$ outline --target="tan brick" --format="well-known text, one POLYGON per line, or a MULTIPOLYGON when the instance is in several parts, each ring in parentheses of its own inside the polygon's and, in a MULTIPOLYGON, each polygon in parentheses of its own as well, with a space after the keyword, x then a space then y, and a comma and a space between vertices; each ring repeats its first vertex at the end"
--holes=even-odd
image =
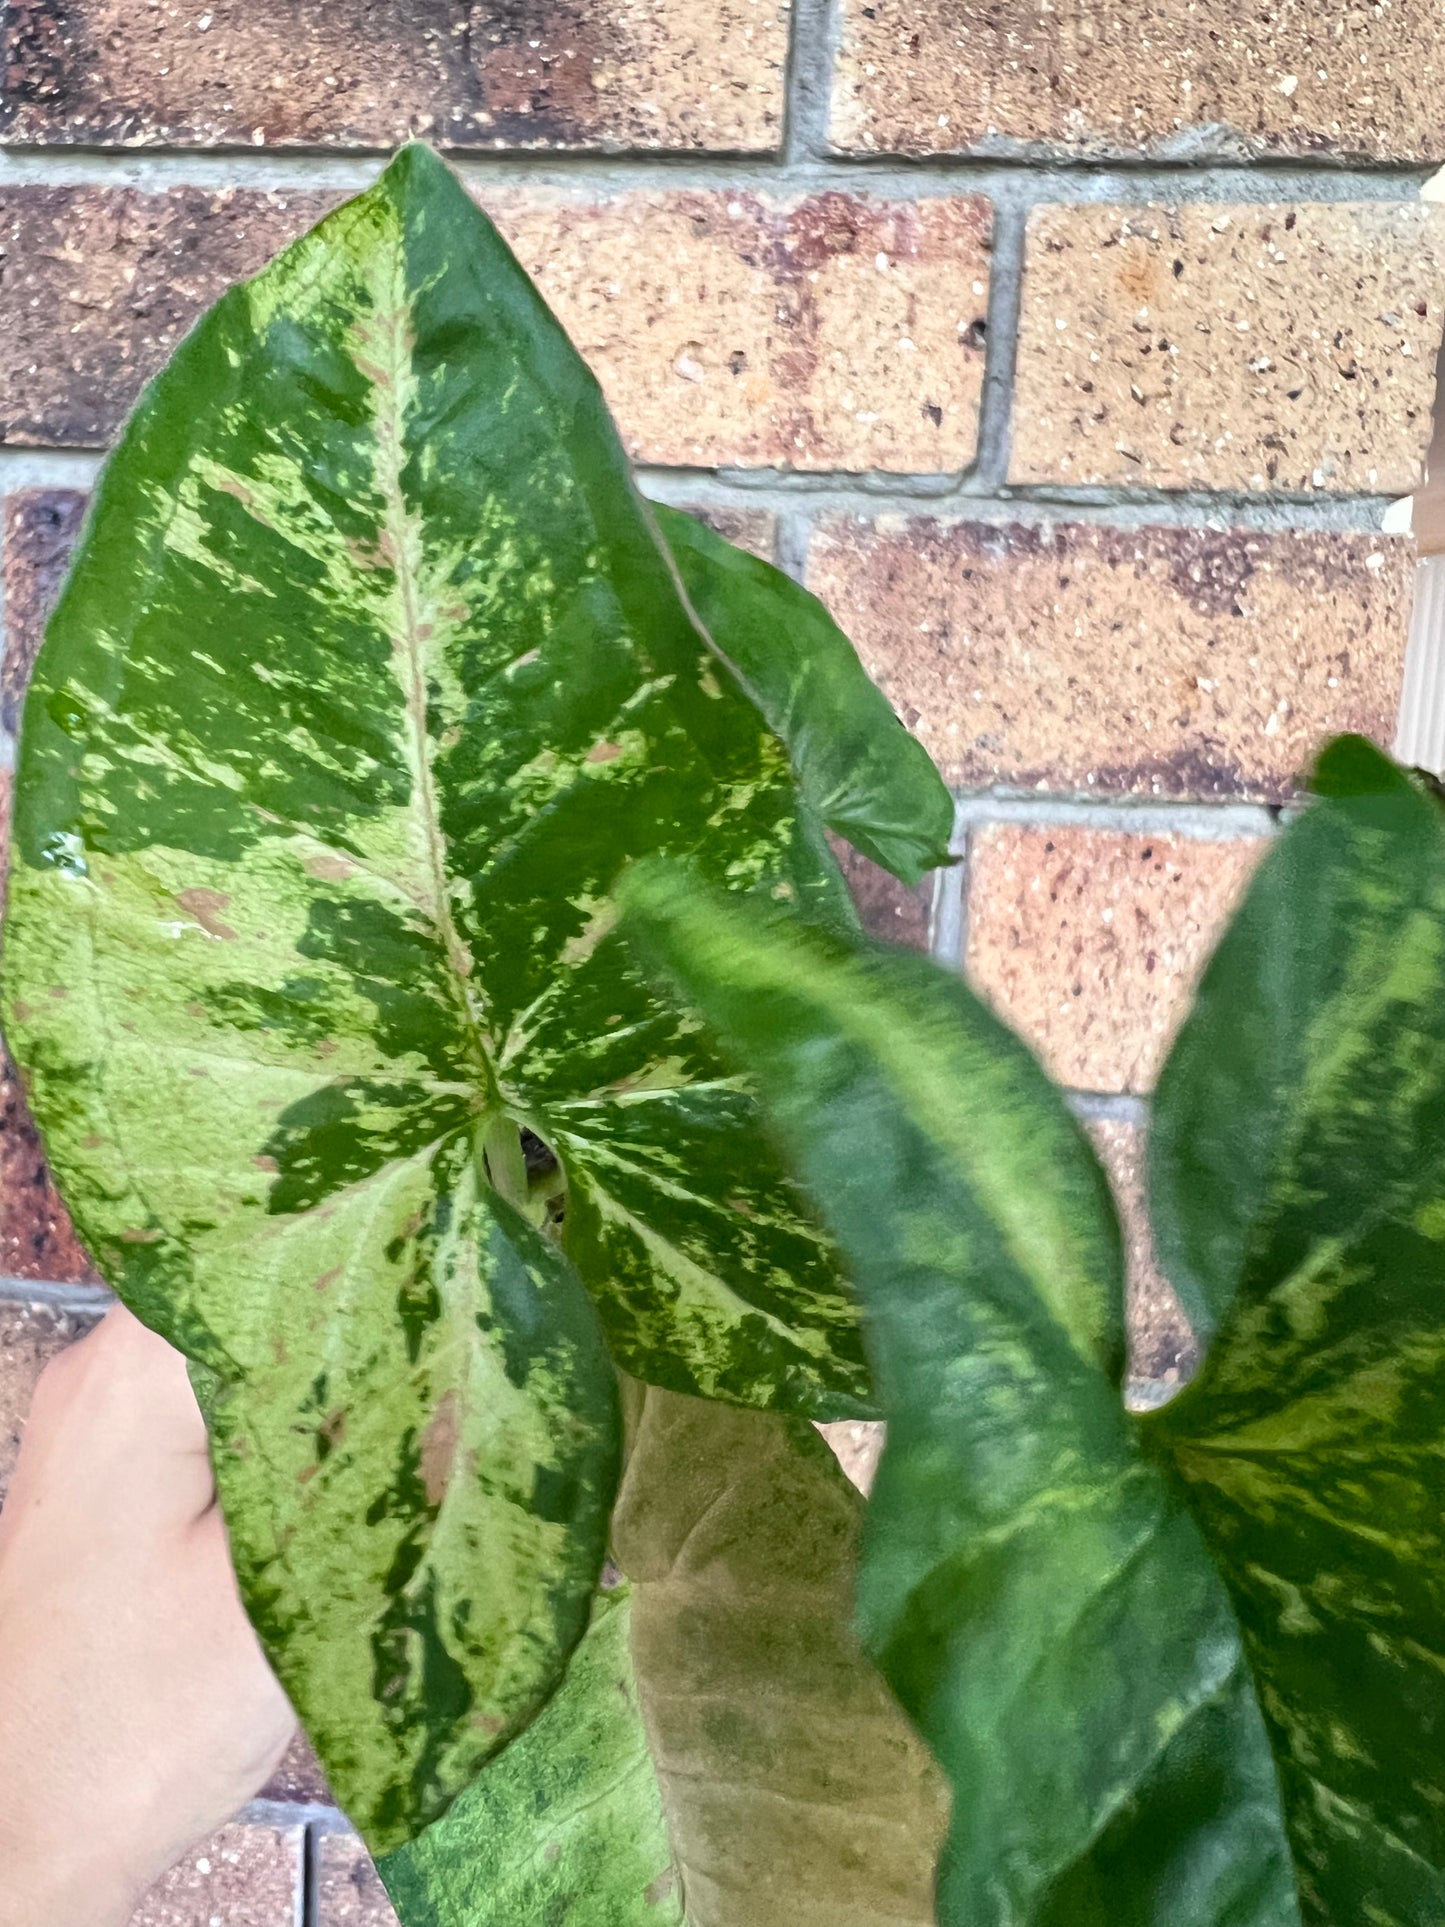
POLYGON ((1316 0, 1278 0, 1266 7, 1243 9, 1226 0, 1133 0, 1126 6, 1091 0, 842 0, 842 41, 833 92, 832 141, 842 151, 1005 152, 1023 145, 1076 155, 1288 154, 1393 160, 1445 158, 1445 122, 1440 112, 1445 56, 1438 16, 1429 4, 1323 9, 1316 0))
POLYGON ((890 202, 836 192, 777 202, 757 194, 635 193, 596 203, 556 196, 487 200, 512 245, 600 378, 634 457, 652 463, 926 472, 961 469, 973 456, 984 356, 976 325, 986 311, 988 204, 973 196, 890 202))
POLYGON ((1194 981, 1265 845, 1254 839, 1207 841, 1182 836, 999 824, 980 829, 969 842, 967 969, 974 983, 1035 1049, 1058 1082, 1076 1090, 1140 1093, 1151 1088, 1194 981))
POLYGON ((304 1828, 237 1824, 225 1828, 186 1856, 152 1891, 134 1915, 129 1927, 213 1927, 218 1918, 227 1927, 292 1927, 300 1919, 304 1828))
POLYGON ((1368 534, 1224 532, 1179 527, 1003 526, 920 518, 833 518, 820 525, 809 550, 809 582, 853 639, 867 668, 955 786, 1005 785, 1038 790, 1283 799, 1328 734, 1356 729, 1388 744, 1394 733, 1415 575, 1411 542, 1368 534))
POLYGON ((351 1834, 327 1834, 320 1838, 318 1860, 318 1927, 398 1927, 397 1918, 361 1841, 351 1834))
POLYGON ((291 0, 281 9, 244 0, 208 0, 204 9, 176 0, 64 0, 10 0, 3 14, 5 87, 0 136, 11 142, 79 142, 91 145, 326 145, 389 148, 417 133, 447 145, 762 150, 777 146, 781 125, 788 32, 788 0, 617 0, 603 8, 575 0, 483 0, 472 6, 419 6, 415 0, 291 0))
MULTIPOLYGON (((633 456, 648 463, 931 471, 960 469, 972 458, 984 363, 979 322, 986 307, 989 204, 973 196, 890 203, 836 192, 776 203, 756 194, 632 193, 593 203, 556 192, 504 190, 485 197, 490 210, 602 381, 633 456)), ((15 444, 103 445, 114 434, 142 382, 163 363, 183 331, 232 278, 252 271, 336 197, 177 189, 161 194, 83 187, 0 190, 0 436, 15 444)))
POLYGON ((1160 487, 1407 492, 1416 485, 1429 433, 1445 274, 1445 207, 1378 203, 1286 206, 1046 206, 1029 218, 1011 472, 1016 483, 1123 484, 1160 487))
POLYGON ((1114 1188, 1126 1245, 1130 1373, 1172 1387, 1189 1378, 1198 1356, 1193 1333, 1174 1293, 1159 1270, 1155 1256, 1147 1206, 1145 1160, 1145 1133, 1131 1122, 1110 1119, 1090 1121, 1087 1128, 1114 1188))
POLYGON ((12 1477, 36 1383, 46 1364, 93 1325, 95 1316, 64 1311, 50 1305, 0 1302, 0 1502, 12 1477))

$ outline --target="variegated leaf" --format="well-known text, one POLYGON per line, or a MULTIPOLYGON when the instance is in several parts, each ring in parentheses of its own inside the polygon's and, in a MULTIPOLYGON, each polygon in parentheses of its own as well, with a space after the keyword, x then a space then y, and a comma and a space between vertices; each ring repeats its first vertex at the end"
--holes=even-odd
POLYGON ((926 1927, 947 1802, 939 1777, 875 1672, 863 1659, 849 1625, 849 1595, 862 1502, 807 1424, 633 1387, 633 1441, 615 1520, 614 1551, 627 1579, 600 1594, 592 1624, 552 1704, 441 1821, 379 1867, 406 1927, 517 1927, 517 1922, 579 1920, 591 1927, 926 1927))
POLYGON ((1154 1451, 1171 1459, 1229 1584, 1271 1734, 1306 1926, 1410 1927, 1445 1918, 1445 1440, 1445 811, 1366 742, 1342 738, 1323 758, 1316 785, 1326 793, 1267 858, 1205 976, 1159 1086, 1151 1177, 1152 1205, 1172 1259, 1221 1321, 1198 1380, 1146 1426, 1154 1451))
POLYGON ((782 745, 693 616, 591 378, 494 230, 435 156, 412 147, 366 192, 217 305, 146 394, 102 479, 75 567, 42 649, 24 716, 5 962, 6 1026, 81 1234, 126 1301, 219 1380, 217 1453, 249 1605, 353 1815, 385 1846, 433 1815, 551 1687, 595 1580, 614 1451, 612 1384, 575 1277, 527 1226, 545 1215, 522 1156, 524 1126, 554 1147, 571 1193, 566 1235, 617 1354, 641 1374, 730 1397, 846 1414, 869 1397, 853 1305, 835 1261, 757 1133, 752 1106, 693 1021, 650 997, 615 930, 614 880, 629 857, 650 850, 692 851, 713 876, 846 922, 843 886, 782 745))
POLYGON ((951 1777, 956 1811, 939 1887, 944 1927, 1404 1927, 1445 1918, 1445 1541, 1438 1488, 1445 1451, 1445 1267, 1445 822, 1438 805, 1363 743, 1344 742, 1324 759, 1321 800, 1280 839, 1223 942, 1161 1086, 1155 1196, 1222 1322, 1199 1381, 1160 1414, 1135 1419, 1118 1403, 1117 1339, 1122 1283, 1113 1213, 1092 1153, 1030 1055, 959 983, 919 960, 797 929, 662 870, 638 875, 633 920, 659 961, 758 1080, 771 1121, 836 1232, 859 1284, 889 1432, 866 1528, 860 1598, 865 1640, 951 1777))

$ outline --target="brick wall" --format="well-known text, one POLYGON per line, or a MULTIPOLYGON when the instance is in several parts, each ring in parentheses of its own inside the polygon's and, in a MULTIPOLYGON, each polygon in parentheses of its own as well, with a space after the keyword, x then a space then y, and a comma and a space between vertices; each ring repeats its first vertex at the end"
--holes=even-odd
MULTIPOLYGON (((1289 0, 1246 17, 1222 0, 748 0, 289 0, 0 0, 0 475, 5 633, 0 705, 5 761, 25 678, 99 458, 143 382, 213 296, 375 172, 376 154, 417 131, 450 148, 601 376, 648 488, 779 559, 827 599, 959 793, 959 866, 914 896, 851 864, 869 921, 971 976, 1023 1029, 1077 1100, 1122 1190, 1134 1253, 1136 1370, 1166 1384, 1189 1365, 1189 1339, 1151 1265, 1137 1197, 1148 1093, 1191 979, 1322 733, 1347 726, 1391 738, 1414 581, 1410 540, 1383 533, 1388 500, 1415 488, 1429 431, 1445 276, 1445 210, 1420 203, 1420 184, 1445 157, 1445 19, 1425 0, 1345 11, 1289 0)), ((150 1927, 375 1927, 391 1918, 368 1865, 300 1751, 258 1807, 181 1866, 139 1917, 150 1927)), ((36 1371, 105 1301, 49 1182, 13 1073, 0 1090, 0 1472, 6 1474, 36 1371)))

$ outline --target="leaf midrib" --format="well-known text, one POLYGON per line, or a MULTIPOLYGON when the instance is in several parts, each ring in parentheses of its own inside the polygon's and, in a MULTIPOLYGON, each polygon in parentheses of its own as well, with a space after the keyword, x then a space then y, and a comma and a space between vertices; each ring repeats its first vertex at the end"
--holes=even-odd
POLYGON ((421 528, 406 499, 403 477, 407 456, 402 395, 412 377, 404 251, 399 236, 391 257, 392 297, 379 333, 386 358, 371 385, 377 453, 376 476, 384 507, 382 539, 395 581, 400 619, 398 625, 408 726, 407 757, 412 766, 413 792, 419 811, 433 900, 425 907, 440 937, 449 967, 449 980, 481 1100, 490 1104, 497 1099, 497 1075, 466 986, 473 963, 452 916, 446 857, 429 748, 427 680, 422 648, 423 621, 419 595, 421 528))

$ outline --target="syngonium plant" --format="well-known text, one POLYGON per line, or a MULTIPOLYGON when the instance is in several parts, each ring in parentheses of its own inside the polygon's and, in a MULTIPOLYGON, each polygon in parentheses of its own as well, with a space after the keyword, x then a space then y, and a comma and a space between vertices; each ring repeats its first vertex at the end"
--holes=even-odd
POLYGON ((638 496, 595 385, 494 231, 432 155, 417 149, 204 320, 144 399, 106 472, 24 714, 5 963, 6 1024, 79 1228, 123 1298, 192 1357, 246 1603, 409 1927, 1083 1927, 1420 1927, 1445 1920, 1445 1674, 1439 1288, 1445 1281, 1445 827, 1436 798, 1355 738, 1326 753, 1315 802, 1264 861, 1168 1059, 1153 1111, 1150 1188, 1158 1250, 1208 1350, 1196 1384, 1157 1414, 1125 1411, 1122 1240, 1089 1142, 1034 1059, 955 977, 861 937, 821 825, 910 881, 946 858, 949 799, 819 606, 783 576, 638 496), (867 1519, 808 1420, 882 1410, 891 1429, 867 1519))
POLYGON ((1207 1348, 1199 1376, 1162 1410, 1125 1410, 1123 1265, 1115 1207, 1088 1140, 1031 1054, 953 975, 865 940, 803 929, 663 865, 635 874, 628 927, 755 1082, 773 1129, 840 1243, 860 1294, 888 1435, 865 1525, 858 1593, 861 1637, 948 1776, 954 1805, 937 1888, 943 1927, 1433 1927, 1445 1918, 1445 817, 1436 785, 1406 775, 1360 738, 1339 738, 1319 761, 1316 802, 1279 837, 1221 942, 1164 1068, 1151 1112, 1150 1200, 1159 1256, 1207 1348))
POLYGON ((20 744, 4 966, 5 1026, 78 1230, 121 1299, 192 1359, 244 1600, 342 1803, 378 1855, 408 1925, 563 1918, 617 1923, 924 1920, 942 1800, 935 1769, 848 1632, 848 1574, 860 1503, 807 1422, 874 1411, 855 1302, 838 1261, 759 1127, 754 1100, 688 1013, 653 994, 618 927, 617 880, 638 857, 690 858, 709 879, 847 932, 855 917, 824 826, 912 884, 948 857, 950 797, 819 604, 784 575, 639 494, 597 385, 492 225, 429 150, 408 147, 369 190, 215 305, 144 395, 104 473, 29 689, 20 744))

